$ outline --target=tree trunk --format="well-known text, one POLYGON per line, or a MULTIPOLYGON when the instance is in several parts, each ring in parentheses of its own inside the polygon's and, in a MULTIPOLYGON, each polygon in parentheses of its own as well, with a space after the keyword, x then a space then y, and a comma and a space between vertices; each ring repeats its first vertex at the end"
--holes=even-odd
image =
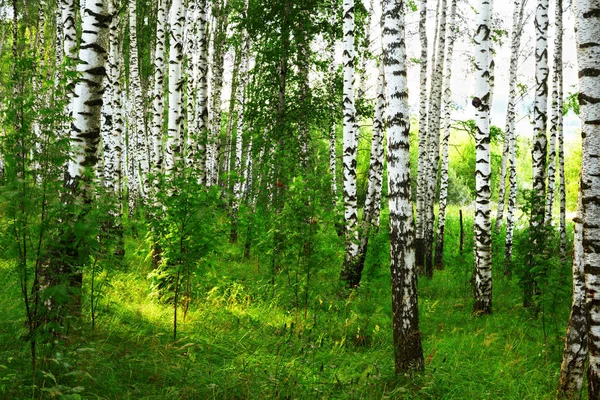
POLYGON ((356 269, 356 257, 358 253, 358 232, 357 228, 358 222, 356 194, 356 165, 357 145, 356 114, 354 98, 354 85, 355 77, 354 64, 355 60, 354 51, 354 0, 343 0, 343 19, 344 49, 343 56, 344 74, 343 99, 344 115, 343 138, 343 164, 344 196, 345 244, 345 254, 344 263, 340 277, 346 282, 349 287, 357 287, 360 282, 356 269))
POLYGON ((432 81, 431 93, 429 101, 428 128, 427 165, 425 179, 425 199, 426 209, 424 231, 425 275, 430 278, 433 276, 433 261, 434 227, 435 216, 434 209, 438 177, 438 170, 440 151, 440 128, 441 106, 442 91, 444 74, 447 6, 446 5, 446 0, 441 0, 439 7, 439 26, 436 55, 436 60, 434 64, 435 69, 432 81))
POLYGON ((186 15, 185 29, 186 33, 185 49, 184 53, 185 57, 186 72, 185 76, 186 102, 186 113, 187 135, 185 139, 185 146, 183 154, 185 162, 185 165, 188 169, 194 166, 195 155, 197 146, 197 138, 195 130, 197 125, 196 120, 196 102, 197 80, 197 66, 198 16, 196 0, 188 0, 186 15))
POLYGON ((417 270, 421 275, 424 271, 424 227, 425 205, 424 199, 425 193, 424 187, 425 183, 424 177, 426 169, 427 131, 427 75, 428 53, 428 47, 426 26, 427 18, 427 0, 421 0, 420 7, 419 34, 421 46, 420 61, 420 95, 419 100, 420 104, 419 119, 418 148, 418 155, 417 192, 416 207, 417 211, 416 220, 416 237, 415 241, 416 261, 417 270))
POLYGON ((358 254, 356 261, 356 271, 359 277, 359 282, 363 270, 367 252, 371 226, 379 226, 379 220, 383 174, 384 148, 383 150, 384 123, 385 93, 384 95, 385 82, 384 69, 382 61, 379 67, 379 71, 377 89, 377 96, 373 124, 367 194, 363 214, 360 242, 358 254))
MULTIPOLYGON (((129 135, 129 140, 133 142, 133 146, 129 146, 133 150, 133 154, 129 154, 132 158, 131 162, 134 169, 134 176, 138 181, 134 183, 129 183, 136 185, 136 192, 140 195, 142 199, 146 200, 148 192, 148 174, 149 170, 147 146, 143 110, 143 101, 141 81, 139 69, 139 64, 137 34, 137 9, 136 0, 129 0, 129 21, 130 55, 129 69, 130 79, 130 94, 132 97, 132 118, 133 124, 128 131, 129 135)), ((135 199, 130 205, 136 206, 135 199)), ((132 214, 132 208, 128 211, 132 214)))
POLYGON ((453 50, 457 29, 455 25, 456 9, 456 0, 451 0, 451 6, 449 26, 448 43, 446 63, 446 73, 444 78, 443 107, 445 112, 444 121, 444 133, 441 145, 442 159, 440 185, 440 194, 438 218, 438 226, 435 251, 435 267, 441 269, 444 265, 443 255, 444 245, 444 238, 446 211, 448 188, 448 152, 450 133, 452 124, 451 117, 451 106, 452 96, 451 86, 453 50))
MULTIPOLYGON (((531 253, 536 252, 542 240, 545 211, 545 193, 547 142, 546 132, 547 124, 548 70, 548 29, 549 21, 548 16, 549 0, 538 0, 536 8, 535 22, 536 32, 536 43, 535 56, 536 68, 535 73, 536 85, 534 105, 534 137, 532 153, 532 176, 533 186, 530 222, 530 229, 531 253)), ((533 304, 533 297, 536 285, 532 270, 533 266, 530 260, 525 267, 523 282, 524 294, 523 303, 526 308, 533 304)))
POLYGON ((582 132, 582 159, 581 182, 582 222, 583 226, 582 233, 583 256, 586 290, 586 304, 587 310, 589 357, 588 380, 588 393, 590 399, 600 399, 600 254, 600 164, 598 160, 600 156, 600 59, 598 55, 600 32, 600 5, 597 0, 577 0, 576 5, 577 47, 577 57, 579 72, 579 97, 582 132))
POLYGON ((171 7, 170 22, 170 29, 169 74, 168 78, 169 94, 168 102, 169 106, 168 113, 168 135, 165 147, 165 172, 167 176, 171 176, 175 171, 177 165, 181 158, 181 133, 183 129, 182 97, 183 79, 182 71, 183 49, 183 26, 185 22, 185 12, 182 0, 173 0, 171 7))
MULTIPOLYGON (((236 243, 238 234, 237 229, 239 204, 242 197, 242 178, 243 174, 242 167, 243 143, 243 133, 245 124, 244 117, 245 93, 247 81, 249 58, 249 41, 245 30, 242 26, 241 39, 242 46, 241 53, 241 63, 236 95, 238 108, 237 118, 234 175, 234 196, 231 209, 231 220, 230 243, 236 243)), ((248 5, 248 1, 244 0, 243 22, 246 22, 246 18, 248 5)))
MULTIPOLYGON (((66 260, 56 260, 65 266, 58 273, 64 274, 72 288, 80 289, 82 284, 82 273, 79 267, 79 249, 83 246, 74 242, 75 236, 74 227, 78 220, 85 217, 88 208, 94 197, 90 178, 98 161, 98 146, 100 139, 101 111, 104 89, 104 78, 106 74, 106 51, 105 47, 108 43, 108 27, 111 20, 106 2, 102 0, 97 0, 87 5, 82 19, 82 34, 78 68, 81 78, 75 85, 73 100, 73 112, 74 120, 72 124, 71 137, 72 148, 64 183, 71 193, 69 200, 76 204, 83 204, 84 211, 70 219, 67 224, 66 233, 61 239, 69 249, 61 249, 69 254, 66 260)), ((79 294, 74 294, 73 304, 76 314, 81 306, 79 294)))
POLYGON ((162 171, 163 161, 162 147, 164 118, 164 94, 165 62, 165 47, 167 24, 167 0, 159 0, 157 14, 156 42, 154 56, 153 96, 152 107, 152 119, 150 144, 150 170, 155 176, 152 190, 153 194, 157 193, 159 189, 159 181, 157 178, 162 171))
POLYGON ((212 8, 215 21, 215 27, 213 37, 213 56, 211 64, 212 71, 211 118, 211 124, 210 137, 207 144, 207 158, 206 175, 207 186, 211 186, 217 183, 219 176, 219 164, 221 121, 222 114, 221 109, 222 102, 221 97, 222 93, 224 68, 223 68, 226 49, 226 33, 228 24, 227 5, 224 0, 214 1, 212 8))
POLYGON ((389 194, 391 258, 393 328, 396 374, 412 369, 423 370, 424 363, 419 326, 417 282, 417 275, 415 267, 414 232, 413 210, 411 200, 409 133, 410 118, 409 114, 406 71, 405 28, 404 13, 405 5, 403 0, 382 0, 383 51, 383 58, 385 73, 386 90, 388 101, 386 110, 388 134, 388 180, 389 194))
POLYGON ((546 208, 544 220, 546 224, 551 224, 552 220, 552 213, 554 202, 555 181, 556 169, 556 143, 559 129, 562 129, 562 114, 563 110, 562 91, 563 68, 562 61, 562 41, 563 34, 562 11, 562 0, 556 0, 555 7, 555 27, 554 50, 554 68, 552 78, 552 96, 550 112, 550 145, 548 163, 548 186, 546 198, 546 208))
MULTIPOLYGON (((523 27, 523 17, 526 0, 515 0, 513 11, 513 26, 511 36, 511 51, 509 79, 509 94, 507 110, 505 134, 505 141, 508 147, 509 175, 509 195, 507 211, 507 221, 505 243, 505 264, 506 268, 505 273, 510 274, 510 266, 512 263, 512 253, 515 209, 516 205, 517 186, 516 165, 516 143, 515 120, 516 116, 515 107, 517 92, 516 88, 518 68, 519 52, 523 27)), ((501 203, 499 199, 496 227, 498 228, 502 221, 502 213, 504 206, 504 199, 501 203)), ((501 189, 504 189, 504 180, 501 176, 501 189)), ((503 164, 505 162, 503 154, 503 164)))
POLYGON ((474 314, 492 314, 492 276, 490 204, 490 136, 489 127, 490 119, 489 96, 489 77, 490 27, 490 16, 491 12, 489 0, 481 0, 479 4, 475 35, 474 39, 475 47, 476 78, 475 97, 472 104, 476 107, 476 168, 475 172, 476 180, 476 201, 474 227, 475 239, 475 265, 474 314))
POLYGON ((208 126, 208 86, 207 82, 208 70, 208 35, 207 4, 207 0, 199 0, 198 5, 199 16, 198 17, 198 77, 197 88, 196 133, 198 136, 198 171, 199 175, 198 180, 203 183, 206 183, 206 146, 208 126))
POLYGON ((588 352, 588 327, 585 302, 586 300, 583 249, 582 200, 580 189, 578 201, 578 211, 574 228, 574 243, 572 267, 572 301, 571 312, 568 324, 556 397, 558 399, 580 399, 581 391, 585 369, 585 363, 588 352))

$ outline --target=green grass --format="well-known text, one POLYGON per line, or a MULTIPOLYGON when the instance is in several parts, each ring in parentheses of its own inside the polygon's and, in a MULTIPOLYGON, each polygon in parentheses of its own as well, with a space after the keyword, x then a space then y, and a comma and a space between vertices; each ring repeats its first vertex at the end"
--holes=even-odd
POLYGON ((0 263, 0 279, 4 284, 0 296, 0 399, 37 398, 144 399, 397 399, 552 399, 559 372, 563 337, 569 310, 569 294, 559 293, 553 309, 537 316, 521 307, 521 292, 516 279, 503 278, 501 267, 495 269, 493 316, 472 316, 472 294, 469 281, 473 260, 468 224, 465 228, 465 251, 458 255, 457 218, 448 220, 445 270, 435 272, 433 280, 421 279, 419 286, 421 326, 426 367, 423 373, 406 376, 394 375, 391 327, 391 303, 389 269, 384 261, 376 266, 376 260, 385 260, 385 231, 371 245, 380 253, 369 255, 363 286, 347 297, 337 281, 342 254, 338 251, 329 263, 314 271, 306 314, 301 300, 298 305, 284 266, 272 285, 270 270, 258 257, 246 262, 240 258, 241 248, 230 248, 198 268, 195 278, 195 298, 185 321, 181 321, 177 341, 172 340, 172 308, 156 300, 146 278, 148 270, 143 241, 128 239, 129 255, 126 263, 136 266, 114 274, 101 304, 96 329, 92 332, 87 315, 72 323, 67 338, 52 348, 40 349, 47 357, 36 379, 38 390, 33 390, 27 343, 20 338, 25 331, 18 282, 8 263, 0 263))

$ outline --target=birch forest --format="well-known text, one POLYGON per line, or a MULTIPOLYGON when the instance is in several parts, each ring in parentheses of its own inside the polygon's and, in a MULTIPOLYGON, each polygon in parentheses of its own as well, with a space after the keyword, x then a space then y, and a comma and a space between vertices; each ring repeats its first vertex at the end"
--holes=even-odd
POLYGON ((0 399, 600 399, 600 0, 0 0, 0 399))

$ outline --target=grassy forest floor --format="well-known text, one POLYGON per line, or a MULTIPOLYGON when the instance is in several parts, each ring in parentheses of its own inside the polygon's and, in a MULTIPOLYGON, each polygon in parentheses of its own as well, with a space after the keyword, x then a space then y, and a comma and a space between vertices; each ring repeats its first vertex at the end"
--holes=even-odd
POLYGON ((517 270, 511 280, 503 275, 503 234, 494 240, 494 313, 490 316, 473 316, 470 280, 473 262, 469 223, 465 224, 465 246, 462 255, 458 251, 458 210, 453 208, 448 220, 444 271, 436 271, 433 279, 419 279, 420 318, 426 363, 424 372, 410 376, 394 375, 389 267, 385 262, 387 226, 373 239, 361 288, 348 296, 338 282, 343 247, 337 248, 328 263, 313 271, 306 299, 304 280, 300 286, 285 268, 279 271, 273 283, 271 270, 258 257, 242 260, 243 245, 223 246, 224 250, 198 268, 194 278, 197 288, 184 322, 180 311, 177 341, 172 339, 173 308, 157 300, 146 277, 150 271, 147 242, 141 237, 127 236, 125 268, 112 272, 99 303, 95 330, 91 329, 89 310, 84 307, 84 317, 69 323, 69 333, 51 349, 39 349, 46 357, 36 378, 37 390, 32 385, 28 343, 22 339, 25 330, 19 282, 8 262, 0 262, 0 314, 0 398, 179 399, 434 399, 548 399, 554 396, 570 302, 570 266, 555 270, 536 312, 523 308, 517 270))

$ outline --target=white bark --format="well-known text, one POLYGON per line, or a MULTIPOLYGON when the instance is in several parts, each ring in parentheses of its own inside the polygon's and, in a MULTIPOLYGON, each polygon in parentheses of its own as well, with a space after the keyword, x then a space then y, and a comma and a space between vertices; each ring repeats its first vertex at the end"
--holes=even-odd
POLYGON ((103 118, 102 129, 102 140, 104 144, 104 185, 110 193, 118 194, 121 190, 120 181, 120 163, 122 143, 122 115, 120 100, 121 92, 119 71, 120 73, 121 58, 119 42, 120 24, 120 19, 115 6, 115 1, 111 0, 109 6, 109 13, 113 16, 109 28, 109 47, 107 65, 107 70, 106 87, 102 109, 103 118))
MULTIPOLYGON (((157 15, 156 42, 154 56, 153 94, 152 109, 152 118, 150 134, 150 171, 157 176, 162 172, 163 159, 162 148, 164 117, 164 94, 165 62, 165 46, 167 26, 167 0, 159 0, 157 15)), ((153 191, 158 191, 158 179, 155 179, 153 191)))
POLYGON ((407 88, 404 13, 404 0, 382 0, 383 49, 387 102, 386 112, 388 139, 388 175, 390 222, 390 243, 393 321, 395 360, 396 373, 400 373, 410 369, 422 369, 424 364, 419 326, 417 284, 415 261, 413 212, 411 200, 409 134, 410 119, 407 88))
POLYGON ((74 90, 73 105, 73 112, 74 120, 71 133, 72 149, 72 157, 68 164, 66 182, 67 186, 73 188, 84 198, 90 199, 87 182, 83 181, 83 186, 79 187, 86 171, 94 168, 98 160, 98 144, 100 140, 100 122, 102 99, 104 88, 106 53, 105 47, 108 42, 108 23, 111 19, 108 15, 106 2, 102 0, 96 0, 95 2, 88 4, 85 10, 82 22, 82 33, 78 69, 81 74, 81 78, 77 83, 74 90))
POLYGON ((197 44, 198 48, 198 71, 196 117, 196 132, 198 136, 198 146, 197 150, 199 154, 198 161, 198 178, 199 182, 206 183, 206 145, 208 126, 208 86, 207 82, 208 70, 208 31, 207 0, 198 0, 198 40, 197 44))
POLYGON ((441 105, 442 92, 444 73, 447 5, 446 7, 446 0, 441 0, 438 6, 439 14, 439 27, 437 43, 436 58, 434 65, 434 74, 432 80, 431 94, 429 99, 428 126, 427 161, 425 171, 425 207, 426 215, 424 223, 425 267, 425 274, 430 277, 433 275, 433 259, 434 219, 435 221, 434 207, 437 184, 438 170, 440 151, 440 127, 441 105))
POLYGON ((420 89, 419 102, 420 106, 419 113, 418 152, 417 194, 416 205, 417 212, 416 217, 416 248, 417 268, 422 269, 423 263, 423 242, 424 228, 425 206, 425 184, 427 145, 427 75, 428 53, 428 46, 426 26, 427 20, 427 0, 421 0, 420 5, 419 33, 421 49, 420 58, 420 89))
POLYGON ((552 213, 554 201, 556 166, 556 143, 559 132, 563 127, 563 120, 562 81, 563 77, 562 48, 563 27, 562 18, 562 0, 556 0, 555 7, 555 25, 554 52, 554 63, 552 89, 553 87, 550 111, 550 141, 548 163, 548 186, 546 198, 545 224, 551 224, 552 220, 552 213))
POLYGON ((490 26, 490 18, 491 12, 489 0, 480 0, 477 7, 478 13, 474 37, 475 49, 475 68, 476 80, 474 104, 477 110, 475 119, 476 125, 476 203, 474 224, 475 244, 475 261, 474 314, 490 314, 492 310, 492 286, 490 200, 490 134, 489 129, 490 119, 489 96, 489 80, 490 26))
POLYGON ((583 255, 586 290, 586 302, 587 310, 589 355, 588 382, 589 399, 600 399, 600 161, 600 5, 600 0, 578 0, 576 4, 577 48, 577 57, 579 73, 579 96, 582 133, 582 163, 581 176, 583 255))
POLYGON ((343 129, 343 176, 344 198, 345 242, 345 259, 341 277, 352 287, 358 285, 357 277, 355 273, 355 260, 358 253, 358 220, 356 198, 356 165, 357 143, 356 115, 354 95, 355 72, 354 67, 355 60, 354 37, 354 0, 343 0, 343 34, 344 40, 343 63, 344 72, 343 91, 344 122, 343 129))
POLYGON ((181 133, 183 129, 182 97, 183 79, 182 71, 183 49, 183 28, 185 21, 185 12, 182 0, 173 0, 171 7, 170 18, 170 38, 169 61, 169 81, 168 135, 165 147, 165 171, 166 175, 171 176, 175 171, 176 166, 181 156, 181 133))
POLYGON ((448 31, 446 65, 446 69, 443 86, 443 106, 444 114, 443 125, 444 131, 441 146, 442 157, 440 179, 440 194, 438 218, 438 224, 435 253, 435 265, 439 267, 443 267, 443 257, 445 226, 447 198, 448 190, 448 152, 450 133, 452 123, 451 118, 452 104, 452 92, 451 88, 452 68, 452 62, 454 43, 457 31, 457 26, 455 25, 456 9, 456 0, 451 0, 451 5, 448 31))
MULTIPOLYGON (((503 155, 503 169, 506 174, 506 163, 509 162, 509 194, 507 212, 507 222, 505 242, 505 261, 508 266, 512 261, 512 251, 517 188, 516 163, 516 142, 515 121, 516 117, 515 106, 517 95, 516 85, 517 81, 518 71, 519 50, 521 42, 521 37, 523 29, 523 17, 526 0, 515 0, 513 11, 513 26, 511 36, 511 53, 509 79, 509 94, 507 110, 505 133, 505 140, 507 148, 507 161, 503 155)), ((500 189, 496 227, 499 228, 503 220, 505 176, 501 174, 500 183, 500 189)))
POLYGON ((536 45, 535 54, 536 68, 535 72, 536 86, 534 104, 534 140, 532 154, 532 168, 534 199, 532 207, 531 224, 534 228, 543 222, 544 212, 546 169, 547 141, 546 133, 547 125, 547 113, 548 79, 549 72, 548 63, 548 30, 549 20, 548 16, 549 0, 538 0, 536 8, 535 22, 536 38, 536 45))

